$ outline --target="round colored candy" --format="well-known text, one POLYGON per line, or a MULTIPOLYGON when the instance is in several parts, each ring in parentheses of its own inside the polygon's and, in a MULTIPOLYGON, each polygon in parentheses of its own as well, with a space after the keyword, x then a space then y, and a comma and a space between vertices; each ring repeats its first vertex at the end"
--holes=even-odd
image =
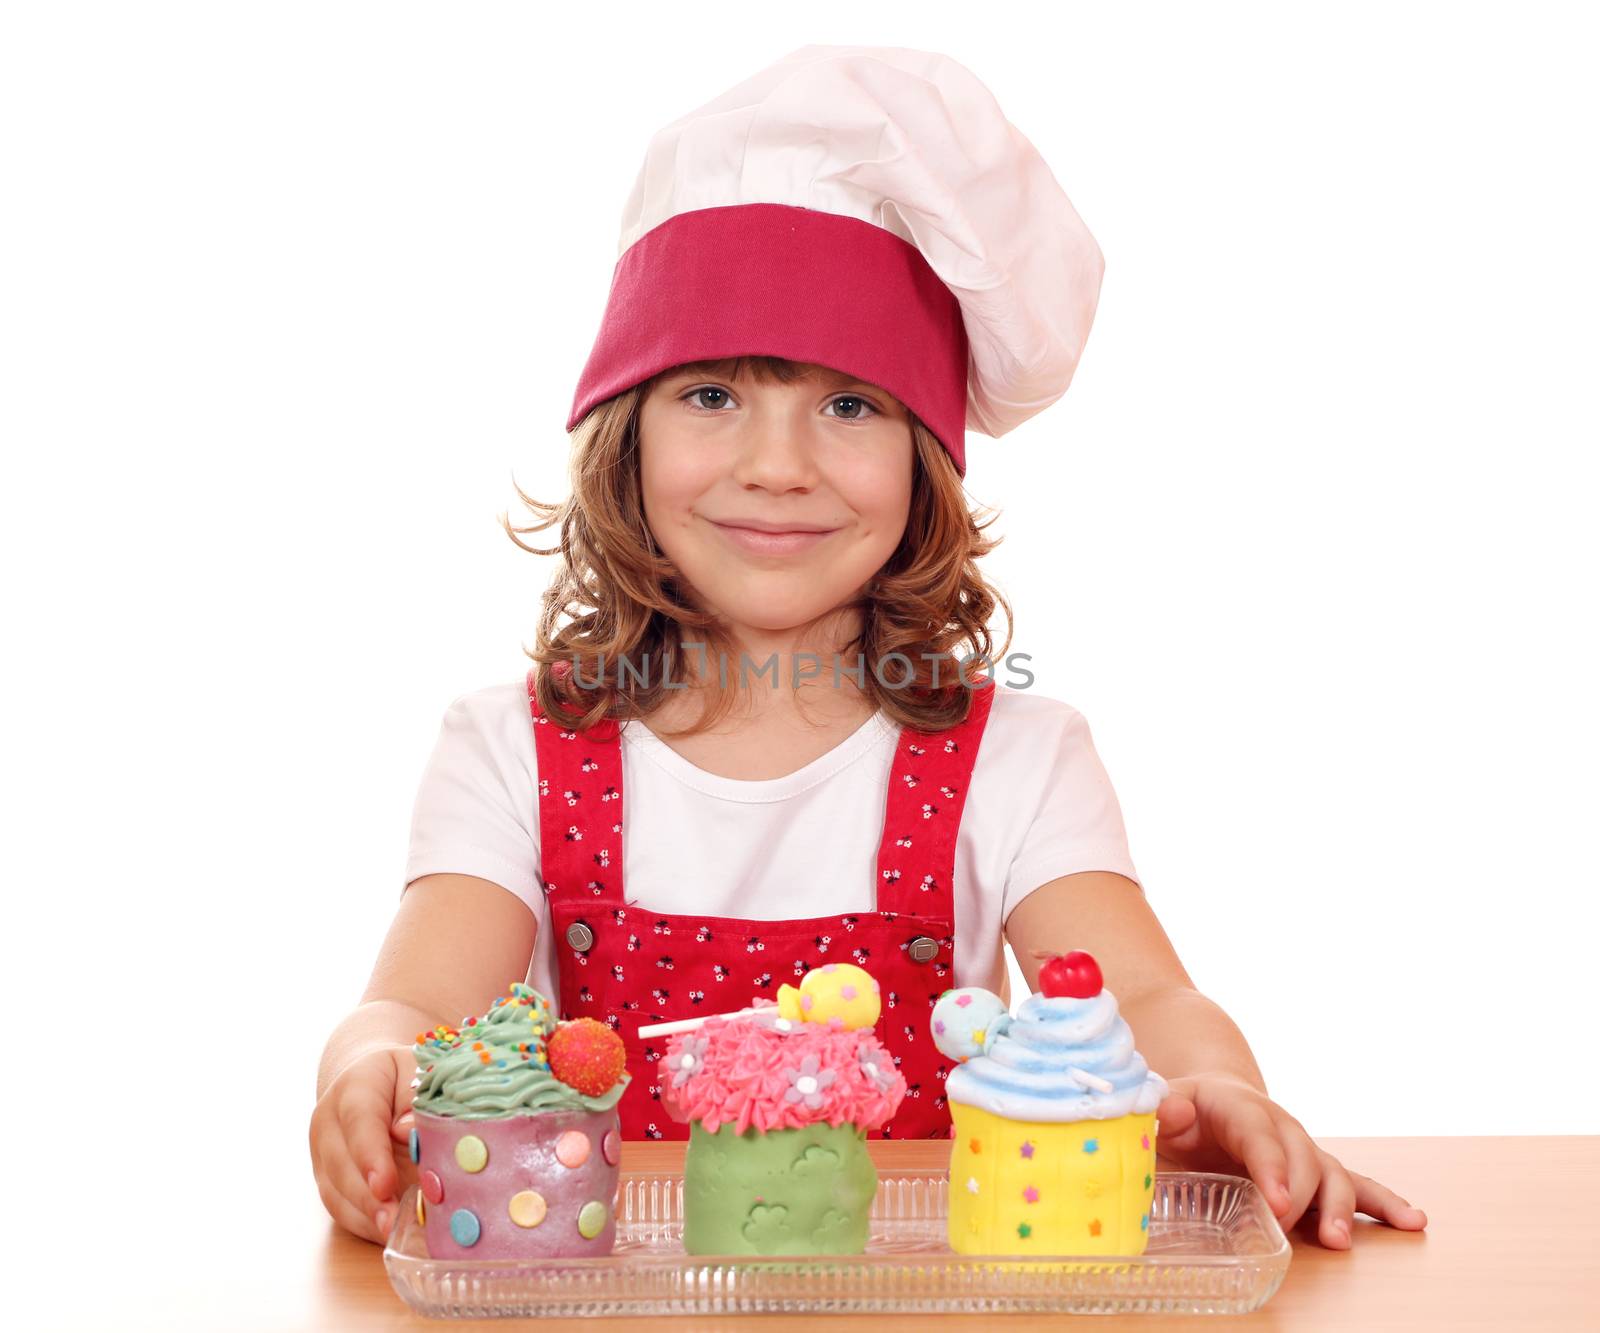
POLYGON ((555 1153, 557 1159, 563 1166, 574 1169, 583 1165, 590 1157, 591 1147, 589 1137, 580 1131, 573 1130, 561 1134, 557 1141, 555 1153))
POLYGON ((590 1201, 583 1206, 578 1217, 578 1228, 584 1239, 592 1239, 604 1229, 607 1219, 607 1209, 605 1204, 599 1201, 590 1201))
POLYGON ((450 1226, 451 1235, 458 1244, 464 1247, 469 1247, 476 1244, 481 1234, 481 1226, 479 1220, 473 1212, 467 1209, 458 1209, 451 1215, 450 1226))
POLYGON ((513 1196, 508 1204, 508 1212, 513 1224, 523 1228, 532 1228, 537 1226, 545 1219, 547 1212, 546 1202, 541 1194, 534 1190, 524 1190, 513 1196))
POLYGON ((488 1160, 488 1149, 483 1140, 477 1136, 468 1134, 460 1138, 455 1145, 455 1157, 458 1164, 465 1172, 476 1173, 483 1170, 488 1160))
POLYGON ((1009 1028, 1010 1015, 999 996, 982 988, 968 987, 946 991, 933 1006, 930 1022, 935 1046, 948 1058, 962 1062, 986 1052, 996 1038, 1009 1028))
POLYGON ((546 1053, 552 1076, 587 1096, 598 1097, 609 1091, 623 1074, 626 1060, 626 1051, 621 1037, 606 1024, 591 1018, 580 1018, 559 1025, 547 1040, 546 1053))
POLYGON ((426 1198, 428 1203, 437 1205, 443 1201, 444 1195, 443 1185, 439 1176, 433 1170, 423 1170, 419 1176, 419 1183, 421 1195, 426 1198))
POLYGON ((604 1161, 609 1165, 617 1165, 620 1159, 620 1139, 616 1130, 608 1130, 602 1138, 601 1150, 604 1161))

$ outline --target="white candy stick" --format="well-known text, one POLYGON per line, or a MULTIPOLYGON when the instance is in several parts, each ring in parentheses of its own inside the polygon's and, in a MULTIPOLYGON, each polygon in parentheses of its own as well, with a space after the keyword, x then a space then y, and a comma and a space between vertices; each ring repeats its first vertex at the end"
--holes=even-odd
POLYGON ((1075 1067, 1069 1067, 1068 1072, 1070 1076, 1080 1087, 1102 1093, 1111 1093, 1114 1089, 1114 1085, 1103 1079, 1075 1067))
POLYGON ((689 1019, 643 1026, 637 1030, 639 1038, 647 1038, 672 1035, 698 1029, 712 1017, 735 1018, 759 1012, 761 1008, 754 1007, 719 1015, 706 1015, 689 1019))

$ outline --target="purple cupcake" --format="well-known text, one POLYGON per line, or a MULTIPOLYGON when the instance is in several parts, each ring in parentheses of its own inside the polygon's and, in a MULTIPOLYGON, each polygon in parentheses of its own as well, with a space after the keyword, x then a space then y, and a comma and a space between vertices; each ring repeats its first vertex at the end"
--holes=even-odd
POLYGON ((611 1253, 615 1234, 614 1204, 620 1158, 620 1128, 616 1106, 628 1082, 621 1038, 600 1024, 556 1025, 545 996, 518 982, 482 1017, 467 1018, 459 1030, 442 1026, 418 1037, 414 1050, 418 1066, 411 1151, 418 1168, 419 1208, 431 1257, 516 1258, 595 1257, 611 1253), (581 1026, 583 1057, 565 1083, 551 1068, 549 1046, 559 1030, 581 1026))

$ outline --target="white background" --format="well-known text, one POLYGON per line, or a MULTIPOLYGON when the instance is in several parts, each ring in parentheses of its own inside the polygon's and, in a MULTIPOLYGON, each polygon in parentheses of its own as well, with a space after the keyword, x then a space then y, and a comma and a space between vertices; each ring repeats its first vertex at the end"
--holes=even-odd
POLYGON ((1146 890, 1196 981, 1240 1022, 1276 1096, 1316 1134, 1592 1133, 1597 774, 1595 587, 1596 305, 1593 35, 1577 10, 1547 6, 1009 5, 705 5, 324 4, 15 6, 0 32, 4 470, 8 1014, 13 1098, 28 1045, 27 1105, 72 1117, 49 1071, 140 1118, 156 1103, 247 1108, 251 1150, 283 1161, 284 1188, 312 1190, 303 1139, 322 1039, 359 995, 400 889, 411 799, 444 709, 458 693, 522 675, 549 563, 515 549, 495 516, 518 511, 512 480, 547 500, 565 494, 565 416, 605 300, 622 204, 652 131, 802 44, 859 42, 938 49, 970 66, 1050 164, 1107 255, 1100 313, 1076 381, 1064 400, 1001 441, 969 436, 971 494, 1004 510, 990 573, 1012 599, 1039 690, 1080 707, 1117 787, 1146 890))

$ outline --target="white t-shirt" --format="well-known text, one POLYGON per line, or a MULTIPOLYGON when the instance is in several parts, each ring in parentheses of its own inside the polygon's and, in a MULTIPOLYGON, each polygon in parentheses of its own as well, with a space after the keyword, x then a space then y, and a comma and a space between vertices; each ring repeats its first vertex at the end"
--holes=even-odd
MULTIPOLYGON (((712 774, 685 759, 636 719, 622 725, 624 895, 646 912, 770 920, 871 912, 889 780, 900 728, 878 713, 830 751, 784 777, 745 781, 712 774)), ((956 920, 953 985, 1000 988, 1001 929, 1010 912, 1032 891, 1060 876, 1087 870, 1115 871, 1137 881, 1117 799, 1083 716, 1067 703, 998 684, 959 826, 954 882, 956 920)), ((525 682, 521 680, 464 694, 449 706, 415 801, 405 882, 442 871, 471 875, 500 884, 527 904, 539 925, 530 983, 547 995, 557 995, 555 954, 541 880, 535 744, 525 682)))

